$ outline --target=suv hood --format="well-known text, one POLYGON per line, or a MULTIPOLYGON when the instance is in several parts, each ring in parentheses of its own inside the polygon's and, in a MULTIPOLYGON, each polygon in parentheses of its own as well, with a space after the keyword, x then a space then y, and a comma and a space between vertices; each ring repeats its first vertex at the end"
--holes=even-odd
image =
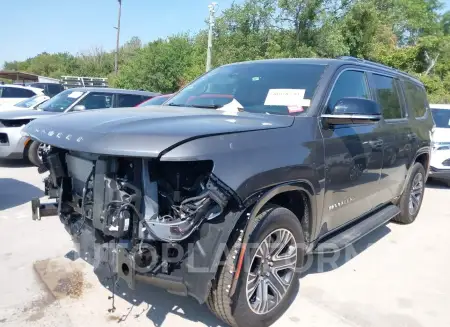
POLYGON ((148 157, 157 157, 165 150, 181 144, 185 141, 206 136, 266 129, 289 127, 294 122, 294 117, 263 114, 256 114, 244 112, 230 114, 219 110, 181 107, 151 106, 149 107, 112 109, 104 110, 100 109, 82 112, 74 112, 32 121, 24 128, 24 132, 40 142, 52 145, 63 149, 100 154, 148 157))
POLYGON ((450 128, 435 128, 433 134, 432 133, 432 138, 433 142, 450 142, 450 128))
POLYGON ((24 109, 22 110, 17 110, 0 112, 0 120, 4 119, 5 120, 26 119, 33 119, 45 116, 53 115, 57 114, 61 114, 62 113, 36 110, 30 109, 24 109))

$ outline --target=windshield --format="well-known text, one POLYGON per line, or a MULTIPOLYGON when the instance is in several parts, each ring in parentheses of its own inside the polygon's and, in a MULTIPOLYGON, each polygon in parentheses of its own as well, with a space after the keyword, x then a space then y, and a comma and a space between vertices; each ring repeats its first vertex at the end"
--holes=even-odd
POLYGON ((182 106, 214 109, 234 107, 240 110, 258 113, 285 114, 304 112, 308 109, 318 83, 326 66, 319 64, 300 64, 293 62, 253 62, 230 65, 217 68, 199 78, 182 90, 164 104, 171 106, 182 106))
POLYGON ((70 89, 62 92, 58 94, 49 100, 38 106, 37 108, 44 111, 59 112, 63 112, 66 110, 74 103, 87 92, 79 91, 70 90, 70 89))
POLYGON ((148 106, 153 105, 160 105, 170 98, 170 95, 164 95, 160 96, 157 96, 145 101, 138 105, 138 107, 148 106))
POLYGON ((16 107, 27 108, 33 108, 39 104, 45 101, 50 98, 48 96, 36 95, 32 97, 15 104, 16 107))
POLYGON ((450 128, 450 110, 448 109, 431 109, 433 118, 437 128, 450 128))

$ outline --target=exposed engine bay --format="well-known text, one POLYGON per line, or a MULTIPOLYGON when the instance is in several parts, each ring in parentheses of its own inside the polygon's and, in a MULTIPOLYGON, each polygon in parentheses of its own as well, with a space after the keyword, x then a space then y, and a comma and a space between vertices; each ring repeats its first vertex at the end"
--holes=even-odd
MULTIPOLYGON (((44 166, 40 167, 41 172, 49 170, 49 176, 44 180, 46 195, 57 200, 59 217, 71 235, 77 237, 88 227, 95 232, 96 242, 107 243, 112 241, 118 244, 126 244, 117 251, 117 274, 127 281, 130 287, 134 289, 134 280, 129 273, 133 268, 146 274, 162 273, 170 274, 171 270, 182 258, 171 260, 161 254, 163 246, 180 246, 186 251, 189 239, 203 222, 215 219, 223 214, 234 194, 212 174, 213 161, 164 162, 152 159, 140 158, 110 157, 84 153, 66 151, 52 147, 43 157, 44 166)), ((169 256, 177 257, 175 249, 169 256)))

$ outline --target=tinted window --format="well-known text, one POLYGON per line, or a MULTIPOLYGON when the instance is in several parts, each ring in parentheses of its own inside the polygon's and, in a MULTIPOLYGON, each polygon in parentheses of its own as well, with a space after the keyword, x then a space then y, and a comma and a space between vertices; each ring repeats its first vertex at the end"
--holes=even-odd
POLYGON ((450 110, 448 109, 437 109, 433 108, 432 110, 431 108, 433 118, 436 126, 438 128, 450 128, 450 110))
POLYGON ((118 103, 117 103, 116 107, 133 107, 149 98, 144 96, 139 95, 123 94, 117 94, 118 103))
POLYGON ((28 85, 32 87, 39 88, 44 89, 44 87, 45 89, 44 84, 40 83, 32 83, 28 85))
POLYGON ((427 106, 427 96, 424 88, 418 85, 408 81, 403 81, 406 100, 408 106, 414 113, 415 117, 421 117, 425 115, 427 106))
POLYGON ((216 109, 228 104, 236 109, 241 108, 245 111, 260 113, 285 114, 306 111, 309 106, 319 81, 326 66, 318 64, 305 64, 278 62, 262 62, 256 63, 251 62, 224 66, 214 69, 193 82, 184 88, 165 104, 175 106, 187 106, 211 109, 216 109))
POLYGON ((16 88, 10 87, 5 87, 4 89, 3 87, 2 97, 5 98, 28 98, 33 96, 36 94, 32 91, 27 89, 16 88))
POLYGON ((340 99, 348 97, 355 97, 369 99, 369 90, 367 84, 366 78, 364 72, 356 71, 344 71, 338 78, 334 86, 329 99, 327 107, 327 113, 332 113, 333 108, 340 99))
POLYGON ((393 78, 385 76, 374 74, 373 79, 375 84, 375 88, 379 104, 381 108, 384 119, 391 119, 402 118, 405 116, 403 112, 401 107, 397 84, 393 78))
POLYGON ((155 105, 160 105, 166 101, 171 96, 167 95, 162 95, 164 96, 157 96, 146 101, 140 104, 139 103, 139 107, 155 105))
POLYGON ((112 93, 90 92, 85 98, 80 101, 77 105, 84 105, 86 109, 94 109, 111 108, 112 106, 112 99, 113 95, 112 93))
POLYGON ((48 96, 52 97, 59 93, 64 89, 62 85, 56 84, 48 84, 47 86, 47 90, 48 96))

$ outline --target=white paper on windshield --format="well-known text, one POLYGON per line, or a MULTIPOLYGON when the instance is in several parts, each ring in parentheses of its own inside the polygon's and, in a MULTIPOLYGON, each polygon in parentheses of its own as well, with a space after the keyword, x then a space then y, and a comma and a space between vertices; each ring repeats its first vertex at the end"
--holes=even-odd
POLYGON ((74 91, 72 92, 67 96, 70 98, 78 98, 84 93, 79 91, 78 91, 74 91))
POLYGON ((285 106, 310 106, 310 99, 304 99, 305 89, 270 89, 266 97, 264 105, 285 106))
POLYGON ((234 98, 231 102, 225 105, 218 109, 216 110, 224 111, 224 114, 230 114, 235 115, 240 111, 239 109, 244 107, 235 99, 234 98))

